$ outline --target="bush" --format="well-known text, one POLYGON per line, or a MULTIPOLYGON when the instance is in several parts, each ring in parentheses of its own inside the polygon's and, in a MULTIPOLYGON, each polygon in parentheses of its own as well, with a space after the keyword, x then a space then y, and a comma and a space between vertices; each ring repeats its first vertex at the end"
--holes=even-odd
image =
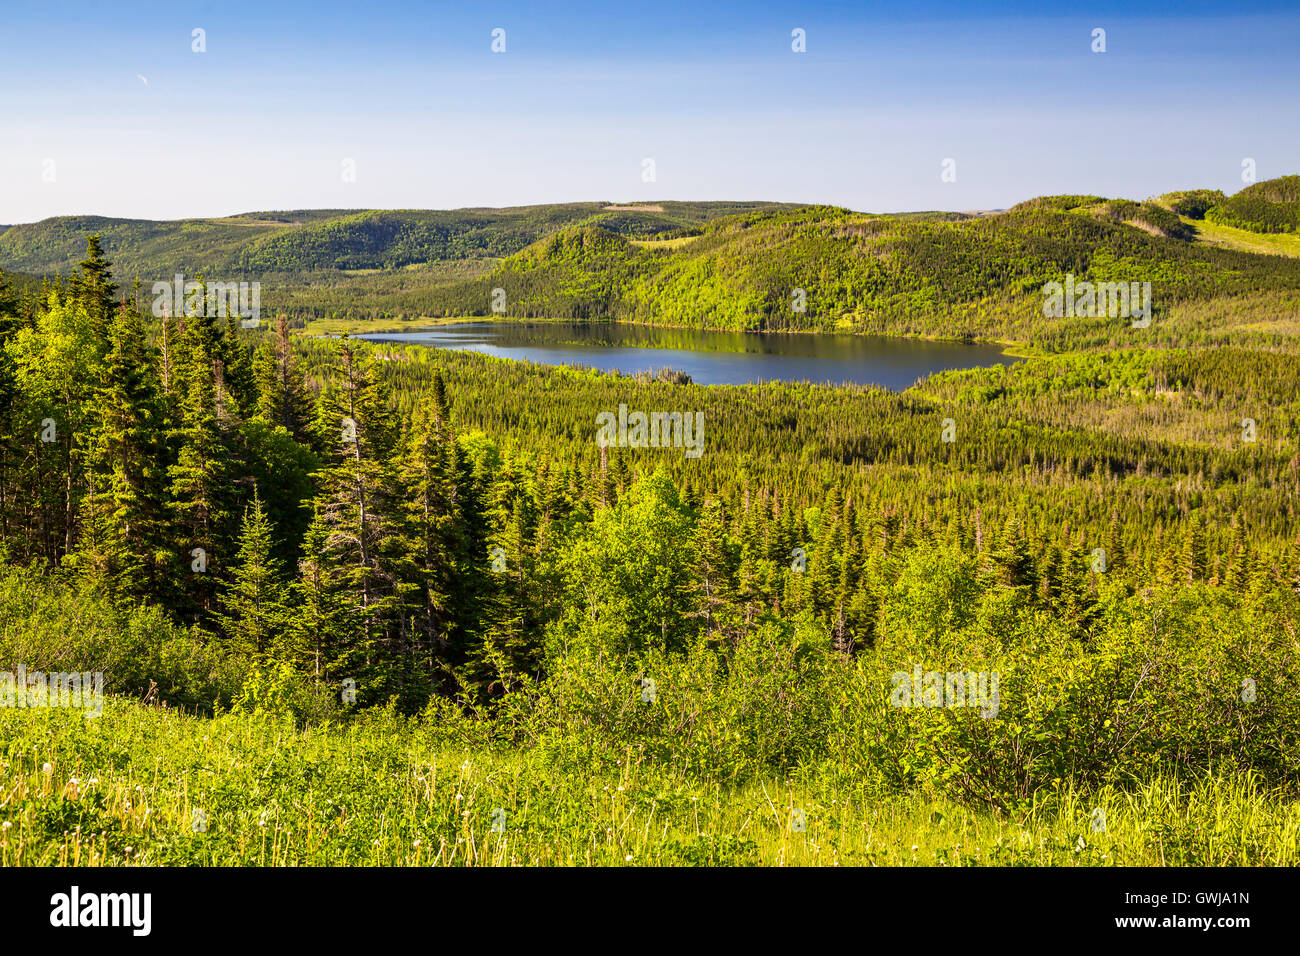
POLYGON ((1250 770, 1273 782, 1300 780, 1300 704, 1291 690, 1300 678, 1296 649, 1277 636, 1284 632, 1276 618, 1296 610, 1246 605, 1218 588, 1198 587, 1137 596, 1111 595, 1104 603, 1106 625, 1089 641, 1081 641, 1059 619, 1041 609, 1016 607, 994 593, 985 597, 972 624, 963 631, 937 635, 923 627, 889 632, 864 664, 869 694, 889 694, 891 676, 922 664, 925 671, 997 672, 997 717, 986 718, 968 708, 908 706, 879 711, 880 726, 864 728, 866 758, 897 786, 923 785, 974 803, 1007 808, 1021 805, 1068 782, 1080 787, 1128 783, 1166 772, 1188 778, 1204 770, 1250 770))
POLYGON ((794 623, 769 620, 744 635, 723 655, 701 638, 684 654, 655 650, 621 656, 605 652, 597 642, 570 647, 565 656, 551 660, 546 683, 515 695, 502 711, 521 739, 536 741, 551 763, 584 768, 612 766, 630 747, 650 762, 710 780, 734 782, 792 769, 807 758, 825 756, 832 729, 831 683, 846 672, 846 663, 832 656, 824 629, 807 619, 794 623))
POLYGON ((1208 210, 1225 199, 1224 195, 1220 190, 1196 189, 1166 194, 1163 198, 1169 203, 1170 207, 1176 214, 1197 220, 1204 219, 1208 210))
POLYGON ((241 686, 247 665, 228 658, 201 634, 176 626, 157 606, 142 606, 122 611, 108 596, 76 580, 0 564, 0 618, 6 622, 0 634, 0 667, 13 670, 21 663, 28 671, 63 672, 104 672, 104 692, 142 698, 156 682, 156 699, 175 707, 209 709, 215 704, 228 704, 241 686))

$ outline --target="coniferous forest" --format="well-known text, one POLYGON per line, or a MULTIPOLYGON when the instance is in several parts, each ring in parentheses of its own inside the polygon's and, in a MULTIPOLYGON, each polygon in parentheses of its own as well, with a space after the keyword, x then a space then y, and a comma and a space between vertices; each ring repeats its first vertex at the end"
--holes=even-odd
POLYGON ((10 757, 28 792, 10 862, 126 861, 125 846, 158 862, 497 862, 526 853, 531 862, 762 862, 774 851, 821 863, 789 842, 797 827, 839 829, 834 853, 845 862, 913 863, 909 840, 946 860, 954 833, 919 822, 931 812, 959 821, 978 862, 1149 862, 1151 815, 1165 819, 1164 862, 1287 864, 1295 861, 1300 595, 1295 304, 1281 291, 1250 306, 1273 320, 1241 330, 1219 318, 1235 301, 1195 300, 1166 316, 1161 334, 1186 344, 1122 340, 1147 331, 1101 316, 1106 344, 1055 352, 1031 347, 1015 364, 939 373, 906 390, 790 383, 701 387, 679 377, 633 378, 397 344, 291 334, 287 316, 248 330, 234 317, 147 315, 93 236, 71 274, 4 290, 0 467, 5 655, 33 672, 103 672, 108 703, 99 721, 50 713, 71 768, 59 817, 39 801, 30 712, 3 711, 10 757), (188 749, 220 728, 223 741, 197 790, 159 787, 154 821, 135 821, 111 789, 92 800, 77 765, 101 759, 125 773, 147 757, 189 766, 188 749), (619 403, 703 412, 707 453, 597 444, 594 421, 619 403), (283 808, 284 845, 254 855, 241 836, 293 793, 321 800, 357 819, 402 808, 388 845, 342 816, 306 837, 283 808), (693 839, 676 830, 598 833, 584 806, 616 783, 630 822, 704 800, 713 821, 693 839), (729 832, 735 816, 778 784, 787 805, 750 839, 729 832), (452 754, 466 754, 454 789, 476 791, 467 816, 422 774, 452 754), (846 827, 883 798, 892 801, 893 842, 867 841, 846 827), (243 761, 269 747, 287 782, 241 779, 243 761), (1010 818, 1035 838, 1032 846, 989 841, 988 828, 1010 818), (932 673, 969 679, 970 709, 949 706, 955 688, 924 683, 932 673), (401 779, 348 791, 338 775, 384 769, 401 779), (540 787, 565 789, 564 812, 536 808, 540 787), (1212 805, 1224 821, 1209 832, 1190 823, 1212 805), (190 833, 194 814, 223 825, 190 833))

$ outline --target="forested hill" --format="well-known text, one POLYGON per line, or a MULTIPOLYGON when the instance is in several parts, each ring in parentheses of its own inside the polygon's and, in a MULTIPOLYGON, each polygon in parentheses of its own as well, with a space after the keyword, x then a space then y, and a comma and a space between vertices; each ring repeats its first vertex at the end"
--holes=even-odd
POLYGON ((295 327, 311 317, 365 320, 481 315, 630 321, 718 329, 834 330, 1012 340, 1057 349, 1112 333, 1094 320, 1041 323, 1043 284, 1072 275, 1079 281, 1150 284, 1153 315, 1162 320, 1187 303, 1232 296, 1300 293, 1300 175, 1253 184, 1230 198, 1217 190, 1184 190, 1141 202, 1085 195, 1041 196, 995 214, 931 213, 877 215, 835 207, 761 203, 661 203, 627 206, 593 203, 447 211, 299 211, 254 213, 225 219, 170 222, 71 217, 12 227, 0 234, 0 268, 36 274, 70 271, 88 234, 100 234, 121 285, 139 277, 146 286, 180 272, 191 278, 261 280, 263 309, 287 313, 295 327))
POLYGON ((434 292, 424 304, 426 314, 487 314, 494 289, 504 289, 505 315, 613 319, 732 329, 809 329, 1029 338, 1040 311, 1043 284, 1072 274, 1080 280, 1151 283, 1153 307, 1159 313, 1187 300, 1300 287, 1300 259, 1256 254, 1197 242, 1194 222, 1161 204, 1073 196, 1040 198, 998 215, 943 221, 866 215, 829 207, 763 211, 711 221, 698 237, 666 242, 637 242, 596 227, 572 228, 546 238, 502 262, 488 274, 434 292))
POLYGON ((99 234, 104 250, 113 256, 115 276, 120 280, 182 273, 215 275, 336 269, 394 269, 417 263, 462 259, 500 258, 515 253, 543 236, 565 227, 593 225, 627 236, 660 238, 695 234, 703 224, 715 218, 782 205, 762 202, 666 202, 631 207, 595 202, 490 209, 474 208, 445 211, 417 210, 305 210, 249 213, 223 218, 161 221, 68 215, 0 229, 0 268, 37 273, 69 273, 84 254, 86 235, 99 234))

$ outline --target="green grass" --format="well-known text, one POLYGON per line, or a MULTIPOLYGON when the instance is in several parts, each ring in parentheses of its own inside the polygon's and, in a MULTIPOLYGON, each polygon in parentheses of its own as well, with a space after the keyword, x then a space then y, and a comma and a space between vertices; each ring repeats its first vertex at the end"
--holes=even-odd
POLYGON ((409 865, 1294 865, 1300 864, 1300 803, 1262 788, 1247 773, 1179 785, 1162 779, 1126 790, 1107 788, 1087 796, 1067 789, 1041 793, 1033 808, 1016 815, 981 813, 921 792, 881 801, 836 768, 819 768, 734 789, 698 782, 671 767, 654 766, 629 746, 611 774, 556 773, 548 760, 525 749, 457 746, 442 738, 437 727, 376 712, 345 726, 297 728, 278 719, 232 713, 208 720, 110 698, 102 717, 90 720, 73 711, 0 710, 0 865, 409 865), (493 812, 504 811, 504 832, 492 832, 493 812))
POLYGON ((468 321, 462 317, 453 318, 417 316, 403 316, 378 319, 351 319, 334 317, 309 319, 297 333, 307 336, 332 335, 356 335, 380 332, 407 331, 417 330, 432 326, 461 323, 468 321))
POLYGON ((659 240, 630 240, 629 243, 634 246, 649 249, 674 249, 679 248, 699 238, 698 236, 688 236, 659 240))
POLYGON ((1300 256, 1300 234, 1288 233, 1258 233, 1206 220, 1194 221, 1182 216, 1184 222, 1194 226, 1198 231, 1197 242, 1256 253, 1288 256, 1293 257, 1300 256))

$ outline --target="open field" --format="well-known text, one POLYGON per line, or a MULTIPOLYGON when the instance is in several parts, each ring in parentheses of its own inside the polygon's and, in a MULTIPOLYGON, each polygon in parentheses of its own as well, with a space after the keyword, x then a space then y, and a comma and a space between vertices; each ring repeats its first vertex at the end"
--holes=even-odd
POLYGON ((1212 245, 1218 245, 1250 252, 1268 255, 1300 256, 1300 234, 1290 233, 1258 233, 1204 220, 1194 221, 1183 217, 1184 221, 1198 229, 1197 241, 1212 245))
POLYGON ((37 711, 0 713, 0 866, 311 865, 414 866, 732 865, 868 866, 1294 866, 1300 863, 1300 805, 1241 775, 1182 783, 1162 779, 1132 790, 1104 789, 1086 797, 1066 789, 1041 794, 1034 807, 1008 815, 976 812, 938 796, 878 797, 831 769, 763 780, 739 788, 703 783, 678 768, 655 766, 633 747, 622 753, 614 773, 557 772, 544 756, 490 747, 456 749, 440 739, 439 727, 376 713, 347 726, 300 729, 267 716, 226 715, 209 721, 112 699, 100 719, 37 711))

